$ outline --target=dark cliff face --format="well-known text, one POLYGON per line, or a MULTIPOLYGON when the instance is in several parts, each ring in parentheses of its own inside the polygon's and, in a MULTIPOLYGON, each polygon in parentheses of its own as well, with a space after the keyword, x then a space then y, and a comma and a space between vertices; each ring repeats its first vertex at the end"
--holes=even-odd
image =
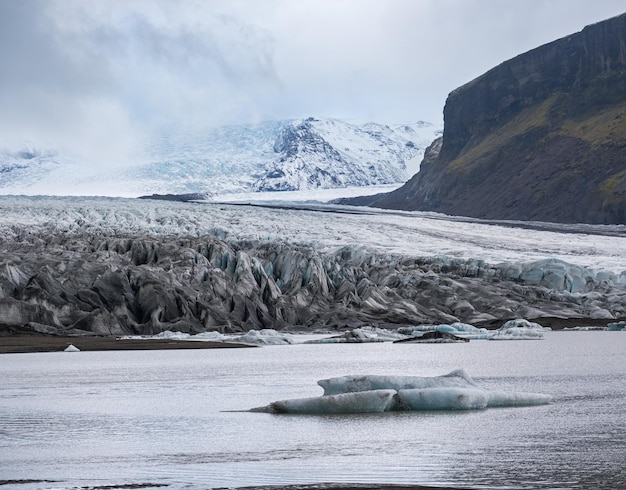
POLYGON ((626 223, 626 14, 587 27, 580 32, 530 51, 500 65, 451 93, 444 108, 444 134, 439 153, 425 158, 420 171, 403 187, 392 193, 359 203, 381 207, 433 211, 491 219, 511 219, 600 223, 626 223))

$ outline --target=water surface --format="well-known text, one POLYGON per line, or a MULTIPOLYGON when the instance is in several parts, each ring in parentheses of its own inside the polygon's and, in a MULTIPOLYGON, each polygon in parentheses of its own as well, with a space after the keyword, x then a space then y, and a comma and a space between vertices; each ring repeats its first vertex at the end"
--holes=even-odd
POLYGON ((626 334, 622 332, 550 332, 543 341, 475 341, 465 344, 421 344, 301 345, 240 349, 13 354, 0 356, 0 480, 45 480, 38 483, 5 485, 26 490, 151 483, 190 489, 297 483, 346 482, 451 485, 478 488, 617 488, 624 483, 626 366, 626 334), (462 367, 484 388, 553 394, 553 404, 543 406, 463 411, 330 416, 309 416, 238 412, 280 399, 321 395, 317 379, 352 374, 440 375, 462 367))

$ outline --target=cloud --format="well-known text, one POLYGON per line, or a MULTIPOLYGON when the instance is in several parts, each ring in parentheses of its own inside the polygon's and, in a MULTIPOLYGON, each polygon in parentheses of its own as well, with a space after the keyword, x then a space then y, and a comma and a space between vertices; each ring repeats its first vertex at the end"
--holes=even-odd
POLYGON ((0 147, 16 147, 27 141, 35 145, 69 149, 91 164, 124 163, 156 132, 195 129, 231 123, 313 116, 363 118, 387 122, 422 119, 439 122, 447 93, 505 60, 623 11, 623 0, 606 0, 592 3, 585 0, 240 0, 114 0, 86 2, 82 0, 0 0, 0 147))
POLYGON ((429 120, 441 120, 445 99, 448 93, 500 63, 533 48, 582 29, 587 24, 605 19, 624 10, 623 2, 612 0, 591 3, 584 0, 418 0, 300 0, 296 2, 284 1, 270 22, 277 46, 275 57, 277 72, 285 84, 284 107, 298 107, 317 114, 382 118, 390 120, 423 118, 429 120))
POLYGON ((0 77, 0 101, 3 110, 0 119, 0 144, 6 147, 25 142, 66 148, 88 161, 126 161, 153 131, 203 127, 260 117, 254 99, 276 90, 278 83, 273 66, 271 37, 261 29, 199 3, 157 2, 95 2, 22 0, 18 2, 0 2, 0 56, 6 76, 0 77))

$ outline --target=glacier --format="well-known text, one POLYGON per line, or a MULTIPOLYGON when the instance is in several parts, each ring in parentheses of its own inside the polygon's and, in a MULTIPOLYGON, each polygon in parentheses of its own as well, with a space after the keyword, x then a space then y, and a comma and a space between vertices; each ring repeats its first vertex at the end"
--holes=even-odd
POLYGON ((518 407, 550 404, 552 398, 549 394, 496 391, 480 388, 465 371, 460 369, 442 376, 432 377, 366 375, 346 376, 317 381, 324 390, 323 396, 275 401, 266 406, 250 409, 255 412, 265 412, 277 414, 331 414, 376 413, 394 411, 474 410, 495 407, 518 407))
MULTIPOLYGON (((447 325, 461 336, 483 338, 509 320, 528 320, 548 327, 551 322, 573 319, 583 325, 616 322, 626 317, 626 244, 622 227, 572 227, 563 232, 498 225, 420 213, 393 213, 333 207, 298 208, 186 203, 105 198, 71 198, 0 196, 0 326, 3 330, 78 335, 154 335, 167 331, 191 334, 214 332, 245 335, 249 331, 333 332, 350 339, 393 340, 383 330, 413 329, 415 335, 426 326, 447 325), (574 290, 569 279, 575 273, 585 284, 574 290)), ((249 334, 247 342, 269 343, 272 336, 249 334)), ((523 332, 538 337, 542 330, 523 332)))
POLYGON ((29 144, 17 149, 0 149, 0 194, 55 195, 88 195, 133 197, 156 194, 200 194, 212 196, 219 200, 220 196, 261 191, 286 191, 402 184, 417 171, 425 149, 443 130, 440 126, 421 121, 391 125, 375 123, 359 123, 326 118, 309 118, 305 120, 285 120, 216 127, 193 131, 160 133, 151 136, 122 163, 103 169, 102 164, 95 167, 67 150, 42 148, 29 144))

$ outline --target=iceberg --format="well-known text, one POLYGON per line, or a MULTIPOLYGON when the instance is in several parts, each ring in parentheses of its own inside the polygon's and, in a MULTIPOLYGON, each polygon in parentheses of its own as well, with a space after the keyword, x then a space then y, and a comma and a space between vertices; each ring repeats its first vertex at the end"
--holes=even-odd
POLYGON ((317 381, 324 390, 324 395, 317 397, 276 401, 266 406, 252 409, 251 411, 281 414, 331 414, 376 413, 394 411, 424 411, 485 409, 491 407, 517 407, 550 404, 552 397, 546 394, 487 390, 478 386, 464 370, 456 370, 445 375, 432 377, 369 375, 361 376, 345 376, 317 381))
POLYGON ((550 331, 550 327, 544 327, 537 323, 522 319, 515 320, 509 320, 490 337, 490 340, 535 340, 542 339, 545 331, 550 331))
POLYGON ((608 323, 607 327, 609 331, 626 331, 626 321, 622 321, 618 322, 608 323))
POLYGON ((64 352, 80 352, 80 349, 73 345, 74 344, 69 344, 64 350, 64 352))
POLYGON ((432 331, 436 331, 448 333, 458 337, 474 340, 488 339, 494 334, 485 328, 479 328, 467 323, 457 322, 450 324, 428 324, 399 328, 398 332, 406 335, 412 337, 432 331))
POLYGON ((282 334, 273 329, 268 329, 256 330, 252 329, 245 333, 240 335, 236 335, 232 334, 228 335, 215 331, 208 331, 192 335, 188 333, 171 331, 167 330, 154 335, 128 335, 118 337, 122 339, 162 339, 188 341, 204 341, 219 342, 240 343, 256 345, 285 345, 294 343, 293 336, 289 334, 282 334))
POLYGON ((407 343, 443 343, 460 342, 472 340, 519 340, 542 339, 545 331, 550 331, 551 329, 525 319, 508 320, 497 330, 490 330, 461 322, 456 322, 449 324, 425 324, 401 327, 395 331, 374 327, 366 327, 356 328, 335 336, 305 341, 305 343, 323 344, 328 343, 361 343, 384 342, 407 343))
POLYGON ((294 343, 292 336, 288 334, 282 334, 273 329, 269 329, 255 330, 253 329, 242 335, 230 338, 230 341, 256 345, 286 345, 294 343))
POLYGON ((437 330, 430 330, 418 336, 406 338, 406 339, 395 340, 394 343, 463 343, 470 342, 469 338, 458 336, 450 333, 437 330))
POLYGON ((373 329, 365 327, 361 328, 356 328, 335 336, 318 339, 314 339, 306 341, 303 343, 312 344, 341 343, 369 343, 384 342, 393 338, 396 338, 390 332, 383 329, 373 329))

